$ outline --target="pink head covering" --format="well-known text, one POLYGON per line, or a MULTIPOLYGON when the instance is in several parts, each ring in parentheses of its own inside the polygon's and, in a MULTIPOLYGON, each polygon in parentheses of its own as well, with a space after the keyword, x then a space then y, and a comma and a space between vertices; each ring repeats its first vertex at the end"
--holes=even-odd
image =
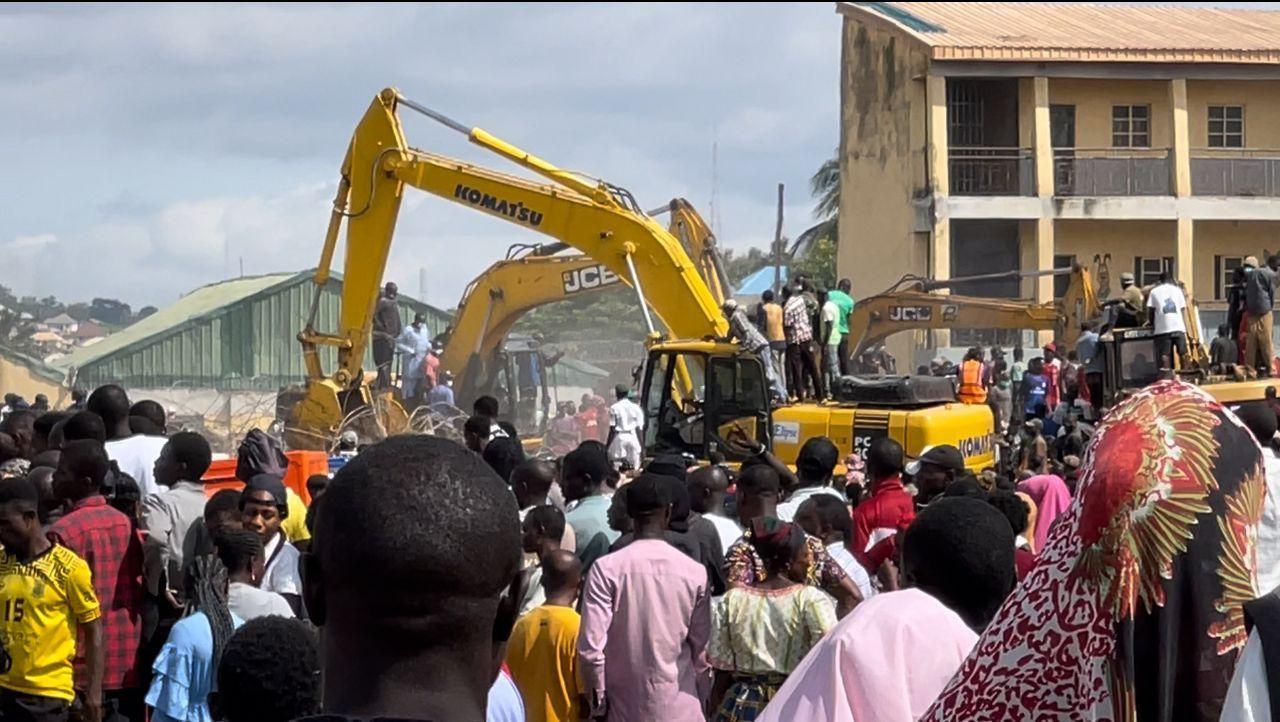
POLYGON ((883 593, 861 603, 814 647, 783 685, 758 719, 762 722, 787 722, 803 720, 821 720, 825 722, 911 722, 919 718, 944 688, 978 638, 957 614, 928 594, 915 588, 900 591, 883 593))
POLYGON ((1037 517, 1034 532, 1034 548, 1038 551, 1044 549, 1052 525, 1067 509, 1071 502, 1071 495, 1062 479, 1054 475, 1038 475, 1019 483, 1018 490, 1030 496, 1036 505, 1037 517))

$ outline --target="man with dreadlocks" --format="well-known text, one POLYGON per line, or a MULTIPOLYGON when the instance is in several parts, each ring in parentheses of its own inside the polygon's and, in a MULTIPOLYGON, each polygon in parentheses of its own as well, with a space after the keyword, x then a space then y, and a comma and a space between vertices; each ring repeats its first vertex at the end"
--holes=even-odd
POLYGON ((152 709, 151 722, 212 722, 207 697, 214 687, 214 675, 223 651, 241 620, 233 615, 227 606, 228 576, 225 568, 216 557, 198 557, 188 564, 186 570, 186 616, 174 625, 152 668, 153 678, 145 701, 152 709))

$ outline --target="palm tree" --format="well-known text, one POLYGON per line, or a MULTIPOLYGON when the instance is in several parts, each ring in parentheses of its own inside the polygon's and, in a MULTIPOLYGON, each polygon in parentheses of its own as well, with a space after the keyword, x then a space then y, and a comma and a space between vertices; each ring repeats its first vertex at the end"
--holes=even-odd
POLYGON ((840 173, 838 154, 826 160, 810 179, 811 194, 817 201, 814 210, 814 216, 819 222, 800 234, 790 250, 792 257, 805 255, 817 240, 828 239, 834 244, 838 237, 838 214, 840 191, 840 173))

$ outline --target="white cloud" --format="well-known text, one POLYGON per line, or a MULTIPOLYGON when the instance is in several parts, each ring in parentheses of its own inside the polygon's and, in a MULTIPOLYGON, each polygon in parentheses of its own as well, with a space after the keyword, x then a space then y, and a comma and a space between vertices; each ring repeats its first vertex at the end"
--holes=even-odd
MULTIPOLYGON (((705 212, 711 193, 711 144, 719 139, 720 225, 730 247, 771 240, 775 183, 789 185, 789 236, 808 225, 806 179, 836 144, 839 19, 829 5, 524 4, 520 5, 148 5, 0 6, 0 107, 20 109, 0 116, 0 148, 11 171, 0 176, 0 244, 34 236, 52 238, 0 267, 0 284, 72 299, 109 295, 140 305, 166 302, 198 285, 246 272, 294 270, 315 265, 322 240, 338 167, 352 128, 378 89, 393 83, 414 99, 484 128, 566 167, 597 175, 632 190, 647 209, 680 194, 705 212)), ((426 268, 430 300, 440 306, 455 304, 466 282, 514 243, 549 239, 409 190, 387 276, 416 294, 419 268, 426 268)), ((427 120, 405 113, 406 134, 415 145, 501 169, 513 168, 427 120)))

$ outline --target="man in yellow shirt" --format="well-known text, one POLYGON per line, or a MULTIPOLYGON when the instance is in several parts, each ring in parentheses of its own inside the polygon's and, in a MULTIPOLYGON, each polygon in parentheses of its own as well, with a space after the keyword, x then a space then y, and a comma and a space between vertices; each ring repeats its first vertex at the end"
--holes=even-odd
POLYGON ((0 695, 0 719, 28 722, 66 722, 74 698, 73 669, 78 625, 84 625, 89 682, 85 693, 83 719, 96 722, 101 718, 103 654, 99 607, 87 563, 68 549, 51 543, 44 534, 37 515, 38 495, 34 486, 23 477, 0 481, 0 567, 0 695))
POLYGON ((546 602, 524 616, 516 623, 508 644, 507 665, 525 703, 527 722, 577 722, 583 705, 583 688, 579 678, 576 648, 580 617, 573 607, 582 576, 582 566, 576 555, 569 551, 555 550, 543 556, 541 582, 546 594, 546 602))

